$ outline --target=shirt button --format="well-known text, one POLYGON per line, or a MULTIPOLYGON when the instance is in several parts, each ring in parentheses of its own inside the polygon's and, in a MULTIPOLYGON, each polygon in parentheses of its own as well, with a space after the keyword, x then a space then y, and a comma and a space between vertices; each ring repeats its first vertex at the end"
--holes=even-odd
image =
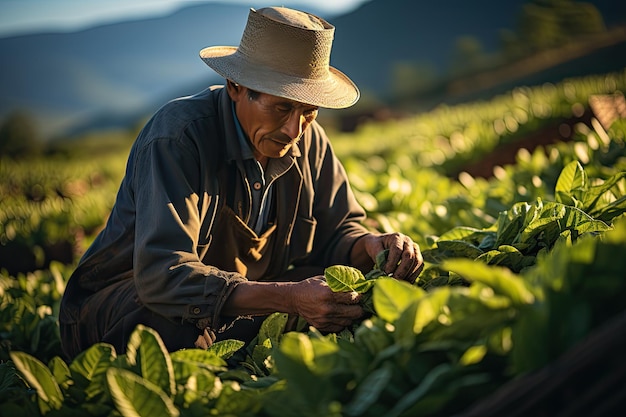
POLYGON ((260 190, 262 186, 260 182, 256 182, 253 184, 253 188, 258 191, 259 190, 260 190))
POLYGON ((195 314, 200 314, 201 310, 199 307, 194 307, 192 311, 194 315, 195 314))

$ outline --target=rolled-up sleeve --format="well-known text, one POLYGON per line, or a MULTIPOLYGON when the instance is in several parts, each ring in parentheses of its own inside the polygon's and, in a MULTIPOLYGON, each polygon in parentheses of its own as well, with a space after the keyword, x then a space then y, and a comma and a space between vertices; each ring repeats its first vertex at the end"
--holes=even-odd
POLYGON ((212 222, 212 214, 208 207, 216 205, 217 191, 204 190, 201 162, 192 142, 168 138, 152 140, 137 150, 133 175, 133 188, 135 192, 135 233, 134 274, 139 299, 145 306, 173 319, 194 321, 200 318, 216 326, 224 302, 237 284, 246 279, 242 275, 221 270, 201 262, 198 252, 199 236, 204 222, 212 222))

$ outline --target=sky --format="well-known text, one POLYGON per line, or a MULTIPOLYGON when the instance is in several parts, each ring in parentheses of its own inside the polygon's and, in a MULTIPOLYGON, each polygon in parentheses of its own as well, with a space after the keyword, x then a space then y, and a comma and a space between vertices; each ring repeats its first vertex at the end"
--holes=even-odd
MULTIPOLYGON (((94 25, 114 22, 120 20, 135 19, 145 17, 154 17, 165 14, 183 5, 204 2, 215 2, 219 0, 0 0, 0 37, 5 37, 42 31, 69 31, 82 29, 94 25)), ((369 0, 280 0, 276 3, 265 3, 254 0, 220 0, 224 3, 236 3, 258 7, 276 5, 305 9, 310 6, 329 14, 338 14, 347 12, 369 0)))

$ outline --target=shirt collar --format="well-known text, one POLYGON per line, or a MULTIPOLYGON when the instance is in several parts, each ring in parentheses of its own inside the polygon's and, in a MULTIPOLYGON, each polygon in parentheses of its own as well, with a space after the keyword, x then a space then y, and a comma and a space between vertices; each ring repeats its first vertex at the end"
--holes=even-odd
POLYGON ((236 114, 234 102, 231 102, 231 109, 234 122, 237 134, 238 141, 240 146, 242 159, 246 160, 247 159, 254 159, 254 155, 252 149, 252 148, 243 132, 241 125, 238 119, 236 114))

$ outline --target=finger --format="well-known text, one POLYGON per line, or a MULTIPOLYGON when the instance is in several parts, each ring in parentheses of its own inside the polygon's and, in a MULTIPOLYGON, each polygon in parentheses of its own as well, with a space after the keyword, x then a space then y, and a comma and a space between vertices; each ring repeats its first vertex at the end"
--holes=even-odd
POLYGON ((390 269, 386 271, 389 274, 396 278, 401 278, 409 274, 413 266, 415 253, 414 252, 413 242, 409 238, 402 235, 400 236, 397 244, 393 247, 390 250, 388 261, 393 262, 390 269))
POLYGON ((396 270, 401 259, 402 255, 404 251, 404 243, 400 235, 396 234, 390 237, 391 241, 388 245, 386 245, 389 250, 387 257, 387 261, 385 265, 384 269, 387 274, 393 274, 396 270))
POLYGON ((416 279, 422 271, 424 267, 424 263, 423 256, 420 249, 418 244, 414 243, 416 254, 417 263, 415 271, 413 281, 417 280, 416 279))
POLYGON ((364 312, 363 308, 359 305, 344 305, 339 320, 343 323, 348 322, 344 325, 349 325, 355 320, 360 318, 363 316, 364 312))
POLYGON ((353 323, 351 322, 362 317, 364 312, 362 307, 358 305, 344 305, 339 306, 333 313, 326 316, 325 319, 328 323, 341 324, 346 326, 353 323))
POLYGON ((410 282, 414 282, 423 265, 423 260, 419 246, 410 240, 409 243, 405 246, 400 263, 393 275, 394 278, 405 280, 410 282))
POLYGON ((350 292, 338 292, 334 294, 335 301, 338 303, 348 305, 353 305, 357 304, 361 301, 362 295, 354 291, 350 292))
POLYGON ((416 263, 416 267, 412 273, 407 277, 407 281, 411 283, 412 284, 416 282, 424 267, 424 265, 423 261, 419 261, 416 263))
POLYGON ((353 324, 355 320, 360 319, 363 315, 363 309, 359 306, 353 306, 343 305, 343 308, 337 308, 333 313, 318 317, 309 321, 312 325, 320 330, 333 332, 340 331, 344 328, 353 324))

